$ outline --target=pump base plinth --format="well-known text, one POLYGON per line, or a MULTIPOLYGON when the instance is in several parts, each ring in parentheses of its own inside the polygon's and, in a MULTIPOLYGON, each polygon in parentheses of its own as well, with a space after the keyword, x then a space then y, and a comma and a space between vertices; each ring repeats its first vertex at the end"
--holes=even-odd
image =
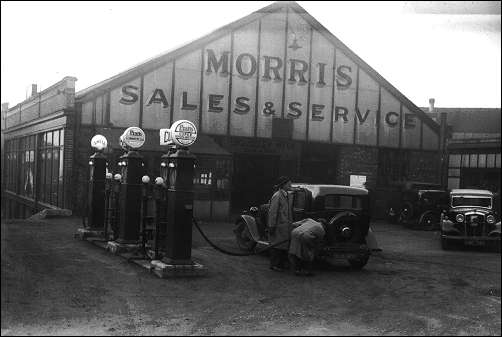
POLYGON ((158 277, 163 278, 185 277, 202 276, 207 275, 207 268, 199 263, 192 261, 191 263, 183 264, 169 264, 159 260, 152 260, 150 263, 151 269, 158 277))
POLYGON ((123 243, 115 241, 109 241, 106 246, 106 250, 107 250, 114 254, 130 253, 134 253, 138 252, 141 248, 141 244, 137 243, 123 243))
POLYGON ((74 237, 78 239, 84 240, 88 238, 104 238, 104 231, 99 229, 82 228, 78 228, 80 229, 77 229, 77 233, 74 234, 74 237))

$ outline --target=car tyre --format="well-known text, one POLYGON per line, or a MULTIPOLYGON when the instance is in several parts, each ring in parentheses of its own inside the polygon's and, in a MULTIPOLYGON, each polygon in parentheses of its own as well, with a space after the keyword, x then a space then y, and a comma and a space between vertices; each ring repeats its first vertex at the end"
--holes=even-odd
POLYGON ((409 220, 412 219, 414 212, 414 208, 412 204, 408 202, 406 202, 401 208, 398 219, 398 223, 402 225, 406 225, 409 220))
POLYGON ((237 244, 239 248, 245 251, 253 251, 256 245, 256 243, 252 237, 246 224, 244 221, 239 221, 237 224, 236 228, 234 231, 236 239, 237 244))
POLYGON ((369 256, 365 256, 354 259, 349 259, 348 261, 351 267, 351 269, 356 270, 361 270, 367 263, 369 259, 369 256))
POLYGON ((433 230, 438 229, 440 220, 438 215, 434 214, 434 212, 430 211, 426 212, 424 212, 421 216, 419 221, 419 225, 420 229, 427 230, 433 230))

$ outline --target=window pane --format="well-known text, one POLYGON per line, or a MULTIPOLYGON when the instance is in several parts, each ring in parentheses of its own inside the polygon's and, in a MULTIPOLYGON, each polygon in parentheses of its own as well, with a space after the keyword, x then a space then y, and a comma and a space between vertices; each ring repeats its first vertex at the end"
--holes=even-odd
POLYGON ((460 175, 460 169, 449 169, 448 172, 448 176, 451 177, 459 177, 460 175))
POLYGON ((53 145, 55 146, 59 146, 59 130, 53 132, 53 145))
POLYGON ((478 165, 479 168, 485 168, 486 166, 486 154, 479 154, 479 158, 478 165))
POLYGON ((473 168, 477 168, 477 163, 478 157, 477 159, 477 154, 470 154, 470 167, 473 168))
POLYGON ((60 132, 59 141, 60 139, 60 145, 63 146, 64 144, 64 129, 61 129, 60 132))
POLYGON ((498 168, 501 168, 501 154, 499 153, 497 154, 496 155, 496 165, 494 165, 498 168))
POLYGON ((53 139, 52 138, 52 132, 48 132, 47 135, 47 142, 46 146, 52 146, 53 139))
POLYGON ((488 154, 487 157, 487 168, 494 168, 495 166, 495 154, 488 154))
POLYGON ((53 151, 53 155, 52 174, 52 179, 51 198, 51 202, 53 205, 57 205, 58 201, 58 197, 57 195, 58 191, 59 165, 59 149, 54 147, 53 151))
POLYGON ((468 154, 464 154, 463 156, 462 154, 462 167, 466 168, 469 167, 469 156, 468 154))
POLYGON ((448 189, 458 189, 460 186, 460 178, 448 178, 448 189))
POLYGON ((460 154, 456 154, 454 155, 449 155, 449 167, 460 167, 461 165, 461 156, 460 154))

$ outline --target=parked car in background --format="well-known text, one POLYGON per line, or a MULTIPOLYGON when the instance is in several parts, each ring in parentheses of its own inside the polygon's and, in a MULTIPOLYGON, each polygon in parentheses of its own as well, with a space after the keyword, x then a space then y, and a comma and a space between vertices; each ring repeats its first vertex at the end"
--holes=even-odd
MULTIPOLYGON (((345 258, 354 269, 361 269, 366 265, 369 259, 372 247, 377 251, 376 241, 370 228, 370 218, 368 192, 365 188, 336 185, 326 185, 300 184, 294 183, 289 192, 294 221, 310 218, 314 219, 323 218, 328 221, 325 239, 317 258, 330 262, 331 257, 345 258)), ((265 204, 258 207, 252 207, 238 217, 234 231, 237 243, 240 248, 248 251, 261 250, 269 245, 269 239, 266 231, 269 205, 265 204)))
POLYGON ((501 228, 500 215, 494 211, 493 193, 486 190, 464 189, 453 189, 449 195, 449 207, 441 214, 441 244, 443 249, 450 249, 453 242, 462 243, 466 245, 484 246, 488 245, 500 252, 500 242, 501 228))
POLYGON ((447 207, 448 201, 448 192, 440 187, 440 185, 421 182, 409 181, 400 184, 398 193, 391 202, 389 210, 389 217, 392 222, 397 222, 403 225, 417 229, 430 230, 439 229, 441 211, 447 207))

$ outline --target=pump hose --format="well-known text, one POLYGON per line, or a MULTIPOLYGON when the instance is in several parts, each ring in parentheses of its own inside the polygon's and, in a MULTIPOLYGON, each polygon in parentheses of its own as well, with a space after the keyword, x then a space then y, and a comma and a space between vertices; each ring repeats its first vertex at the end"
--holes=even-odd
POLYGON ((197 221, 193 218, 192 222, 198 230, 201 235, 206 241, 208 243, 216 250, 224 254, 230 255, 233 256, 248 256, 257 255, 262 253, 270 249, 290 241, 289 239, 287 240, 282 241, 269 246, 259 251, 252 252, 248 253, 244 253, 232 252, 219 247, 211 241, 209 239, 203 232, 199 226, 197 221))

